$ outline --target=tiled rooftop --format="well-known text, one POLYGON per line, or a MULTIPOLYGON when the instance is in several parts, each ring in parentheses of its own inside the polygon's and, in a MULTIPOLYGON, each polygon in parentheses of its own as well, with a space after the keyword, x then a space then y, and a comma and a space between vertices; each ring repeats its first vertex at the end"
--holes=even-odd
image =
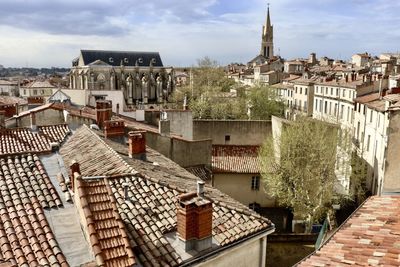
POLYGON ((248 146, 226 145, 212 145, 212 171, 215 173, 221 172, 236 173, 260 173, 260 161, 258 156, 259 146, 248 146))
POLYGON ((351 265, 356 266, 400 266, 400 196, 373 196, 366 201, 338 230, 320 249, 307 258, 300 262, 298 266, 347 266, 351 265))
POLYGON ((38 126, 39 132, 34 132, 28 128, 23 128, 5 129, 0 131, 0 155, 10 154, 25 153, 29 152, 33 153, 46 152, 51 152, 51 142, 57 142, 62 143, 70 132, 68 126, 64 124, 59 125, 43 126, 38 126))
POLYGON ((54 208, 61 207, 62 203, 45 170, 37 155, 23 155, 4 158, 0 158, 0 230, 0 262, 7 262, 14 266, 69 266, 55 238, 44 213, 43 208, 54 208))
POLYGON ((211 179, 211 175, 212 175, 211 171, 208 167, 204 166, 191 166, 186 168, 185 169, 197 177, 204 181, 208 181, 211 179))
POLYGON ((22 98, 10 96, 0 96, 0 104, 7 104, 7 105, 11 104, 26 105, 28 101, 22 98))
MULTIPOLYGON (((174 266, 182 262, 182 258, 172 246, 165 235, 176 232, 176 199, 177 195, 191 191, 195 189, 198 178, 147 147, 148 162, 127 158, 127 145, 114 142, 108 139, 104 140, 87 127, 83 126, 70 138, 61 150, 61 154, 67 166, 75 158, 80 165, 82 176, 109 175, 105 180, 110 186, 113 196, 109 196, 109 201, 115 203, 127 230, 131 247, 138 261, 145 266, 154 266, 167 265, 174 266), (124 200, 123 183, 128 186, 129 201, 124 200), (90 160, 96 158, 99 153, 108 161, 90 160), (120 170, 109 171, 110 166, 120 166, 120 170), (91 161, 91 169, 84 165, 87 161, 91 161), (106 172, 97 172, 103 168, 106 172), (130 164, 128 169, 125 164, 130 164), (152 163, 157 160, 157 164, 152 163)), ((245 237, 273 227, 271 222, 255 213, 246 207, 219 191, 206 185, 205 196, 213 200, 213 236, 220 246, 231 244, 245 237)), ((94 184, 88 190, 98 190, 99 184, 94 184)), ((99 217, 105 212, 106 208, 100 208, 99 217)), ((101 197, 106 197, 104 191, 101 197)))
POLYGON ((81 126, 74 134, 71 139, 62 146, 60 150, 60 153, 63 157, 66 166, 70 166, 73 160, 77 161, 80 165, 80 171, 83 176, 100 176, 130 173, 132 169, 117 153, 112 151, 112 149, 103 143, 98 136, 91 131, 85 126, 81 126))
POLYGON ((119 214, 112 195, 111 189, 106 183, 105 179, 97 180, 88 180, 78 179, 77 184, 78 190, 82 190, 79 194, 84 214, 86 218, 89 235, 95 256, 100 257, 105 266, 132 266, 135 262, 133 253, 130 246, 124 224, 119 214))

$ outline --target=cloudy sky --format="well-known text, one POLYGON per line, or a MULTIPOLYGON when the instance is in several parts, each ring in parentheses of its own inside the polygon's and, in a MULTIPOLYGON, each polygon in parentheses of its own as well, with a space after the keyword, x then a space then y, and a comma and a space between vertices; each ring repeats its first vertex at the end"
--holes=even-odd
MULTIPOLYGON (((12 66, 48 67, 52 66, 69 67, 72 59, 78 55, 80 49, 159 51, 165 65, 188 66, 195 64, 198 58, 208 56, 223 64, 234 62, 246 62, 259 53, 261 27, 265 20, 266 12, 266 0, 95 0, 0 0, 0 65, 12 66)), ((373 54, 400 51, 400 0, 270 0, 271 17, 274 28, 275 51, 285 58, 306 57, 311 52, 316 52, 318 57, 323 56, 347 59, 354 53, 367 51, 373 54)))

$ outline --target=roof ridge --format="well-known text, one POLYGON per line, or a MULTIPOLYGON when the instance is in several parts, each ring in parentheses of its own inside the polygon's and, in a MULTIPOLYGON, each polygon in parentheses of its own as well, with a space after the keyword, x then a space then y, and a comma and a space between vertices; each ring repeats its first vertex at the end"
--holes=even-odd
POLYGON ((96 229, 93 225, 95 222, 93 215, 89 206, 89 203, 86 197, 87 193, 86 194, 85 183, 86 183, 81 177, 77 178, 75 177, 74 179, 76 183, 77 193, 79 194, 80 204, 84 217, 86 226, 89 239, 89 243, 91 244, 93 253, 95 257, 96 263, 102 266, 104 265, 104 259, 102 250, 99 244, 99 239, 98 234, 96 229))
POLYGON ((85 127, 83 128, 85 129, 98 139, 102 144, 122 162, 127 166, 129 171, 133 174, 138 173, 133 167, 129 164, 113 149, 103 140, 100 137, 100 136, 95 133, 85 124, 79 128, 85 127))
POLYGON ((109 196, 112 207, 112 211, 115 217, 117 222, 117 226, 119 229, 120 237, 121 235, 124 245, 124 246, 127 251, 128 260, 129 260, 132 266, 135 262, 135 257, 129 241, 127 231, 123 222, 122 218, 118 212, 118 208, 116 204, 116 200, 111 188, 111 187, 107 178, 104 178, 104 182, 109 196))

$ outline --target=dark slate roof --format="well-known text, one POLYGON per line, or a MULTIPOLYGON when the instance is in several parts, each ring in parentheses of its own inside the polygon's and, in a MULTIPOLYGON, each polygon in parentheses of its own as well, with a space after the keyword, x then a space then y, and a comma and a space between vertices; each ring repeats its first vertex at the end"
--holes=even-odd
POLYGON ((92 50, 81 50, 81 54, 85 65, 88 65, 96 60, 100 60, 112 66, 121 66, 121 60, 123 61, 125 66, 135 66, 135 63, 138 59, 138 66, 149 66, 151 59, 155 58, 155 62, 153 62, 153 66, 158 67, 164 67, 159 53, 157 52, 149 52, 127 51, 114 51, 92 50), (141 57, 142 61, 140 63, 139 60, 141 57), (112 62, 110 62, 110 58, 112 58, 112 62))

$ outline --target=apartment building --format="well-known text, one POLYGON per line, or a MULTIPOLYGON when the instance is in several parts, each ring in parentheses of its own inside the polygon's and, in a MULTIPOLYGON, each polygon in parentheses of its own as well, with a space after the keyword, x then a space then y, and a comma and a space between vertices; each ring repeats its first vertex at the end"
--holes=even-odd
POLYGON ((388 135, 388 129, 396 127, 391 119, 392 112, 391 108, 395 106, 400 100, 400 89, 384 91, 381 93, 374 93, 355 98, 354 129, 353 142, 356 148, 357 154, 368 163, 367 178, 367 185, 371 190, 373 194, 382 194, 385 173, 386 157, 386 151, 389 144, 388 135))

